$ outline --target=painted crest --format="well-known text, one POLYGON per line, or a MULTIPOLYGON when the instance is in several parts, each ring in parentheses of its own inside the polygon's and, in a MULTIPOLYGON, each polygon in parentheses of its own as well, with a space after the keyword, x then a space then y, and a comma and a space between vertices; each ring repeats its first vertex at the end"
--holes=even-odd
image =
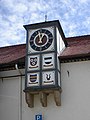
POLYGON ((35 70, 39 69, 39 55, 31 55, 33 56, 28 56, 28 70, 35 70))
POLYGON ((54 54, 44 54, 43 57, 43 68, 54 68, 54 54))
POLYGON ((46 77, 47 81, 51 80, 51 72, 50 74, 46 74, 46 77))
POLYGON ((37 74, 31 74, 30 77, 30 82, 34 83, 35 82, 37 81, 37 74))
POLYGON ((30 57, 30 63, 31 67, 38 67, 37 64, 37 57, 30 57))
POLYGON ((54 84, 55 78, 55 72, 53 71, 49 71, 51 72, 43 72, 43 85, 49 85, 54 84))
POLYGON ((28 76, 28 85, 31 86, 37 86, 39 83, 39 74, 37 73, 29 73, 28 76))
POLYGON ((45 57, 44 60, 44 64, 45 62, 44 66, 52 66, 53 65, 52 62, 52 57, 45 57))

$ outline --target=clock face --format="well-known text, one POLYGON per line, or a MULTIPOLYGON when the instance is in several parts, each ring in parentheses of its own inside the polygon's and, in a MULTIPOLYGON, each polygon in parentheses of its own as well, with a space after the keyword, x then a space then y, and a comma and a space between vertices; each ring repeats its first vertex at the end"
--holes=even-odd
POLYGON ((45 29, 40 29, 36 31, 31 35, 30 40, 30 45, 33 50, 37 51, 41 51, 45 50, 51 46, 53 40, 53 36, 51 32, 49 30, 45 29))

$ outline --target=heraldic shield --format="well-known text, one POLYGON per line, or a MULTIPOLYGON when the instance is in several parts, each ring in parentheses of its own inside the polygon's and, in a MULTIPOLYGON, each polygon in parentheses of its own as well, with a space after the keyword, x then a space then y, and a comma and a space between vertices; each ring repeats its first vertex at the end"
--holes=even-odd
POLYGON ((39 74, 37 73, 28 73, 28 83, 27 81, 28 86, 35 86, 39 85, 39 74))
POLYGON ((55 71, 46 71, 48 72, 43 72, 42 79, 42 85, 54 85, 55 83, 55 71))
POLYGON ((32 67, 36 67, 37 63, 37 57, 31 57, 30 60, 30 64, 32 67))
POLYGON ((53 52, 52 54, 50 53, 48 54, 43 54, 42 57, 42 62, 43 64, 42 65, 43 69, 54 68, 55 66, 55 61, 54 60, 55 56, 53 52))
POLYGON ((37 55, 32 55, 34 56, 29 56, 28 59, 28 63, 29 67, 28 65, 29 68, 27 69, 32 70, 40 69, 39 68, 39 56, 37 55))

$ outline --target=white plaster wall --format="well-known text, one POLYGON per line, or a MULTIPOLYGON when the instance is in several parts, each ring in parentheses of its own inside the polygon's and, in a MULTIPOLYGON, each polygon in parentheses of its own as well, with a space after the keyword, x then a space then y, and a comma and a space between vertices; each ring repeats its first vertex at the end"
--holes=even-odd
POLYGON ((0 120, 20 120, 18 119, 19 117, 19 82, 18 77, 16 78, 6 78, 1 80, 0 78, 0 120))
POLYGON ((28 105, 25 103, 24 95, 23 93, 23 97, 22 112, 23 110, 22 116, 22 120, 35 120, 35 118, 34 118, 36 114, 42 114, 43 116, 43 120, 90 120, 90 61, 86 62, 64 63, 61 65, 61 71, 62 87, 61 102, 61 106, 59 106, 59 107, 55 105, 54 99, 52 94, 48 96, 48 106, 44 108, 45 107, 42 107, 40 103, 39 96, 37 95, 35 95, 35 102, 34 100, 35 105, 34 108, 30 108, 26 106, 28 105))
POLYGON ((63 88, 62 97, 62 104, 63 114, 61 116, 62 120, 66 119, 69 120, 89 120, 90 118, 90 61, 86 62, 81 62, 62 64, 62 90, 63 88), (68 73, 69 71, 69 77, 68 75, 67 71, 68 73))
MULTIPOLYGON (((61 106, 56 106, 55 103, 54 98, 52 94, 48 95, 48 103, 47 107, 42 107, 39 99, 39 95, 35 95, 34 104, 34 108, 29 108, 25 100, 25 95, 23 91, 24 89, 25 77, 22 77, 22 81, 21 83, 21 78, 19 77, 8 78, 0 79, 0 120, 35 120, 35 115, 38 114, 42 114, 43 116, 43 120, 90 120, 90 61, 86 61, 88 62, 62 63, 61 66, 61 71, 62 87, 61 102, 61 106), (22 83, 22 87, 21 85, 22 83)), ((14 72, 13 70, 13 76, 14 74, 15 70, 14 72)), ((7 76, 9 75, 7 74, 6 74, 7 76)), ((10 76, 10 71, 9 74, 10 76)))
MULTIPOLYGON (((0 72, 0 120, 22 120, 22 79, 25 79, 25 76, 24 78, 20 76, 17 75, 23 74, 25 73, 24 71, 26 70, 19 70, 21 71, 15 70, 9 70, 11 71, 6 71, 0 72), (12 77, 12 76, 16 76, 14 77, 12 77), (9 76, 10 76, 11 76, 10 78, 9 76)), ((24 80, 23 81, 24 83, 24 80)))

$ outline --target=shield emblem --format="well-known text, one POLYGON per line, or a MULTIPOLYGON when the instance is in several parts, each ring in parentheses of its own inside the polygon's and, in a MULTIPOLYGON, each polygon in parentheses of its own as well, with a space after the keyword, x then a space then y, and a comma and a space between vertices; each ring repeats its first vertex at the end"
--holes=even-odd
POLYGON ((52 57, 47 57, 45 58, 44 59, 46 65, 52 64, 51 63, 52 61, 52 57))
POLYGON ((46 67, 53 66, 52 61, 52 57, 45 57, 44 60, 44 66, 46 67))
POLYGON ((37 81, 37 74, 31 74, 30 77, 30 82, 34 83, 35 82, 37 81))
POLYGON ((28 78, 27 85, 28 86, 39 86, 39 73, 28 73, 27 78, 28 78))
POLYGON ((43 69, 54 68, 55 66, 55 56, 53 52, 52 54, 50 53, 48 54, 43 54, 42 57, 42 62, 43 64, 42 65, 43 69))
POLYGON ((38 61, 37 57, 30 57, 30 66, 31 68, 35 68, 38 67, 37 64, 37 59, 38 61))
POLYGON ((45 85, 51 85, 55 84, 55 71, 46 71, 48 72, 43 72, 43 77, 42 82, 43 80, 42 84, 45 85))

